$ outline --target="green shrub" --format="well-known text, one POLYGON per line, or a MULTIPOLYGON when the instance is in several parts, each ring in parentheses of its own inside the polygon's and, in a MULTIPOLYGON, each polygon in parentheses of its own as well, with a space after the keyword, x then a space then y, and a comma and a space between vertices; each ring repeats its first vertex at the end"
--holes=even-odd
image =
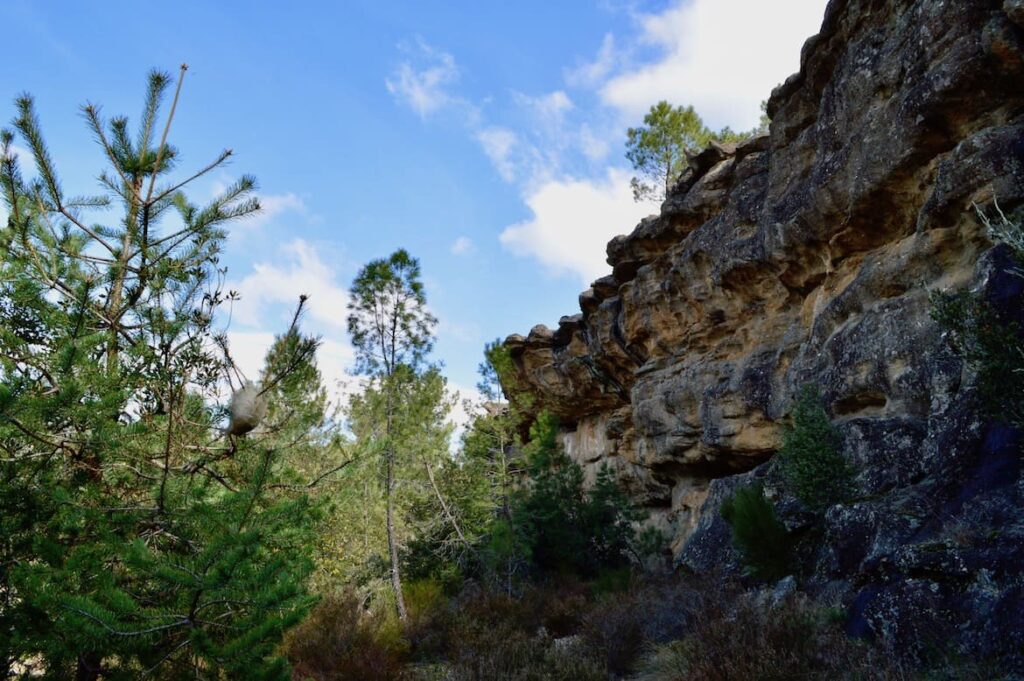
POLYGON ((580 624, 580 618, 587 610, 586 589, 580 582, 563 580, 544 586, 528 586, 517 598, 485 590, 471 591, 462 594, 456 605, 457 620, 449 638, 450 646, 446 658, 451 664, 449 680, 483 681, 492 679, 562 681, 607 680, 607 673, 599 658, 583 648, 573 636, 580 624))
POLYGON ((778 452, 779 471, 797 497, 811 510, 821 511, 850 497, 853 486, 853 469, 840 452, 840 437, 827 416, 819 392, 814 386, 808 385, 802 389, 793 413, 792 424, 786 431, 782 449, 778 452))
POLYGON ((403 583, 403 592, 408 612, 408 618, 404 626, 404 636, 411 644, 413 655, 417 660, 432 659, 442 655, 449 643, 453 615, 446 596, 444 586, 440 581, 432 579, 421 579, 403 583))
MULTIPOLYGON (((932 293, 932 317, 946 332, 946 337, 953 350, 960 356, 975 375, 977 387, 986 413, 989 417, 1020 428, 1024 428, 1024 345, 1020 324, 993 308, 981 294, 963 291, 954 293, 932 293)), ((979 215, 993 241, 1005 243, 1009 248, 1015 265, 1011 271, 1018 276, 1024 276, 1024 218, 1009 218, 996 207, 997 219, 991 219, 979 210, 979 215)))
POLYGON ((773 506, 764 496, 763 486, 754 485, 739 489, 721 504, 720 513, 731 528, 734 547, 739 552, 741 559, 749 574, 759 579, 777 580, 789 573, 791 560, 791 545, 790 538, 785 528, 776 516, 773 506))
POLYGON ((403 593, 410 616, 426 616, 443 606, 445 602, 445 591, 444 586, 440 581, 433 579, 420 579, 406 582, 403 586, 403 593))
POLYGON ((792 596, 775 605, 766 605, 749 598, 741 599, 734 607, 714 608, 702 615, 685 638, 655 647, 641 665, 641 673, 635 678, 641 681, 719 681, 723 679, 887 679, 908 678, 889 665, 878 651, 844 635, 839 627, 829 622, 827 616, 821 609, 799 596, 792 596))
POLYGON ((558 421, 547 412, 542 412, 531 430, 531 441, 525 449, 529 479, 515 494, 512 505, 512 532, 515 539, 503 538, 504 542, 521 548, 532 568, 541 575, 568 574, 592 577, 603 569, 628 567, 636 557, 637 535, 634 523, 640 518, 631 501, 619 485, 611 469, 602 467, 592 488, 585 490, 583 470, 562 452, 558 440, 558 421))

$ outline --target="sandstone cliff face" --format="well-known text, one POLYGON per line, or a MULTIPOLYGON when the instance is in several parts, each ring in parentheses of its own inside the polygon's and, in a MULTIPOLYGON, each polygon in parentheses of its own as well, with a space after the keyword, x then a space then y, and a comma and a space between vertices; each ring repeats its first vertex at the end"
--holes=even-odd
POLYGON ((979 623, 1020 612, 1024 593, 1019 574, 1024 556, 1024 500, 1019 437, 979 418, 970 381, 930 317, 929 291, 971 286, 1020 310, 1020 282, 1005 274, 1005 256, 986 239, 972 204, 1014 207, 1024 202, 1024 0, 832 0, 820 33, 804 45, 801 70, 771 94, 771 135, 703 151, 657 214, 608 245, 609 274, 580 295, 581 313, 506 340, 518 370, 517 382, 562 419, 567 452, 593 475, 599 465, 612 465, 633 496, 671 533, 676 562, 695 571, 733 565, 734 557, 716 507, 729 490, 755 476, 773 481, 770 459, 780 444, 781 425, 803 383, 818 384, 858 474, 858 501, 828 511, 823 549, 805 557, 819 586, 835 581, 854 614, 850 627, 893 640, 911 636, 922 609, 955 629, 957 604, 970 600, 979 623), (986 523, 1021 554, 998 567, 984 543, 947 541, 958 527, 983 527, 986 523))

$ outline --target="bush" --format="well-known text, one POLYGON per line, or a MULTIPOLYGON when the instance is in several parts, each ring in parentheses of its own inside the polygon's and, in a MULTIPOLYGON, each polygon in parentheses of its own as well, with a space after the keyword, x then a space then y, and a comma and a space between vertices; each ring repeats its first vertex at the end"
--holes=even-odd
POLYGON ((732 584, 716 577, 698 585, 693 579, 681 580, 677 578, 659 579, 636 583, 626 592, 604 595, 582 613, 579 633, 584 647, 610 671, 620 676, 633 671, 642 653, 653 645, 661 644, 684 635, 697 614, 714 607, 716 603, 735 594, 732 584))
MULTIPOLYGON (((1019 293, 997 307, 980 294, 963 291, 956 293, 932 293, 932 318, 945 330, 947 339, 952 348, 972 370, 986 414, 990 417, 1019 428, 1024 428, 1024 333, 1020 321, 1019 293)), ((990 219, 979 210, 979 216, 994 241, 1007 244, 1011 262, 1005 267, 1012 276, 1024 277, 1024 218, 1011 219, 997 208, 997 219, 990 219)))
POLYGON ((629 498, 618 484, 612 471, 605 466, 601 469, 592 488, 585 491, 583 470, 562 452, 557 440, 558 426, 556 418, 543 411, 531 429, 531 440, 526 449, 529 479, 513 498, 511 531, 516 539, 512 544, 522 547, 530 564, 539 575, 568 574, 591 577, 605 569, 628 567, 638 556, 635 523, 640 519, 629 498))
POLYGON ((325 597, 305 621, 289 633, 286 640, 287 655, 293 667, 293 678, 317 681, 361 681, 367 679, 391 679, 399 677, 407 660, 409 647, 396 620, 384 612, 365 610, 353 592, 325 597))
POLYGON ((434 659, 442 655, 448 646, 451 632, 453 613, 445 594, 444 586, 440 581, 431 579, 422 579, 403 583, 403 593, 408 611, 408 618, 404 627, 404 633, 411 646, 413 655, 416 659, 434 659))
POLYGON ((773 606, 748 597, 740 599, 735 607, 710 608, 694 623, 687 637, 655 648, 641 664, 641 674, 635 678, 644 681, 718 681, 726 679, 871 679, 904 678, 890 669, 887 662, 877 651, 844 635, 837 625, 830 622, 826 613, 799 595, 794 595, 773 606))
POLYGON ((840 437, 827 416, 819 392, 814 386, 808 385, 803 388, 794 409, 792 425, 785 432, 783 447, 778 453, 779 471, 797 497, 810 509, 819 512, 848 498, 852 489, 853 470, 840 451, 840 437))
POLYGON ((741 559, 749 574, 759 579, 774 581, 788 574, 791 561, 791 540, 785 528, 776 516, 773 506, 764 496, 763 486, 753 485, 739 490, 721 504, 720 514, 731 527, 734 547, 740 553, 741 559))
POLYGON ((475 638, 461 646, 451 668, 449 678, 453 681, 607 681, 608 674, 599 661, 589 655, 572 640, 553 640, 543 635, 532 636, 520 631, 491 628, 477 630, 475 638))
POLYGON ((642 599, 632 595, 620 594, 603 599, 586 613, 582 621, 581 632, 587 650, 604 661, 610 671, 620 676, 631 672, 636 661, 646 643, 645 619, 647 615, 640 606, 642 599))
POLYGON ((572 581, 565 581, 545 587, 530 586, 518 598, 483 590, 477 591, 468 590, 456 602, 457 619, 449 638, 451 646, 446 657, 452 663, 450 680, 520 679, 561 681, 597 679, 607 679, 607 673, 598 658, 579 646, 573 634, 579 626, 579 620, 586 608, 586 590, 582 584, 572 581))

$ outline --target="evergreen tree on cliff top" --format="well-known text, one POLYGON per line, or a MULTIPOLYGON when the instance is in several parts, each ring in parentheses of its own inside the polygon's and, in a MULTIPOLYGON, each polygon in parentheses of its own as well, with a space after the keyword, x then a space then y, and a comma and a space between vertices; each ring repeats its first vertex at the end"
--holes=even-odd
MULTIPOLYGON (((14 131, 3 131, 0 179, 8 218, 0 233, 0 676, 8 677, 16 666, 53 679, 204 678, 289 678, 287 663, 276 654, 283 631, 306 614, 311 601, 303 586, 311 562, 305 554, 312 511, 304 494, 270 493, 289 448, 268 438, 260 425, 243 437, 228 434, 225 383, 232 380, 226 338, 213 327, 217 308, 229 295, 222 291, 224 271, 217 265, 227 223, 258 211, 254 179, 243 176, 204 206, 190 203, 182 188, 224 164, 232 154, 225 150, 203 169, 175 174, 178 150, 167 142, 185 71, 184 65, 166 117, 161 105, 174 80, 166 73, 151 72, 140 122, 132 127, 124 116, 105 121, 96 105, 81 110, 108 167, 99 174, 100 196, 80 198, 64 191, 43 136, 31 96, 18 97, 14 131), (13 147, 16 138, 33 156, 39 178, 24 179, 13 147)), ((298 366, 313 352, 316 343, 298 342, 284 366, 298 366)), ((265 390, 284 378, 266 376, 265 390)))
POLYGON ((714 133, 707 128, 693 107, 672 106, 666 101, 660 101, 651 108, 644 118, 644 125, 627 130, 626 157, 632 164, 637 173, 631 181, 635 201, 663 201, 674 184, 678 182, 687 165, 687 154, 693 154, 704 148, 714 137, 714 133))
POLYGON ((688 162, 688 156, 698 153, 712 141, 725 142, 738 142, 752 135, 766 130, 767 117, 764 113, 759 127, 749 132, 734 132, 728 126, 717 132, 707 127, 693 107, 673 106, 663 100, 652 106, 644 118, 643 126, 627 129, 626 156, 637 173, 631 181, 635 202, 646 201, 662 202, 675 184, 680 180, 688 162))

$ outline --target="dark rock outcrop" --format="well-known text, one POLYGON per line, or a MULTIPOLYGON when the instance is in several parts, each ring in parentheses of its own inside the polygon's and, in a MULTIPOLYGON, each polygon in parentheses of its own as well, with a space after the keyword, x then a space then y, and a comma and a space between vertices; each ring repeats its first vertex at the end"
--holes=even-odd
POLYGON ((1024 7, 1018 0, 832 0, 820 33, 804 45, 800 71, 776 89, 769 102, 771 133, 734 146, 714 146, 697 156, 659 213, 607 245, 612 272, 579 296, 582 314, 563 318, 556 332, 541 327, 507 340, 518 372, 516 383, 563 420, 567 452, 592 475, 601 464, 613 466, 629 490, 673 536, 676 564, 695 571, 735 566, 729 536, 716 508, 729 491, 757 476, 778 488, 771 458, 780 445, 781 426, 802 384, 817 383, 857 470, 858 501, 828 510, 820 548, 804 555, 804 587, 838 589, 851 613, 849 629, 893 645, 926 646, 930 636, 951 638, 977 654, 1020 649, 1024 632, 1024 487, 1020 435, 980 418, 971 381, 930 316, 929 292, 972 286, 1021 309, 1020 282, 1007 283, 1005 255, 989 242, 975 215, 975 205, 1013 208, 1024 203, 1024 7))

